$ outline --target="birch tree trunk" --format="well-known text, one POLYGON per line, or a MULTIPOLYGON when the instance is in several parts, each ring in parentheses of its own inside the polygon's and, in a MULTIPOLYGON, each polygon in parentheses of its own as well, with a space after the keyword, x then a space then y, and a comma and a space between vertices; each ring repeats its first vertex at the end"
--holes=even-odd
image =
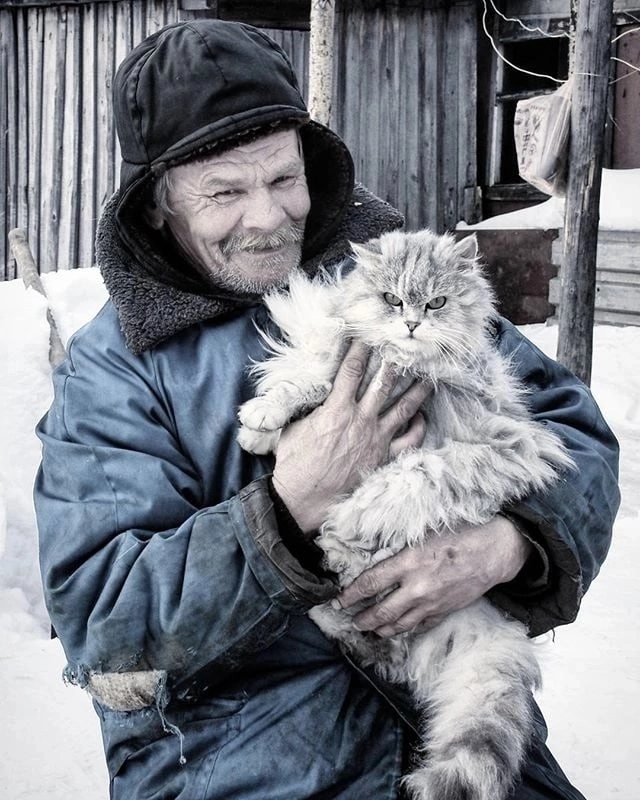
POLYGON ((309 110, 312 118, 317 121, 328 126, 330 125, 333 88, 333 44, 334 28, 335 0, 312 0, 310 18, 309 82, 309 110))
POLYGON ((572 98, 569 167, 564 226, 564 244, 560 280, 559 325, 557 359, 588 385, 591 379, 599 208, 609 76, 612 21, 612 0, 578 0, 575 34, 574 79, 572 98))

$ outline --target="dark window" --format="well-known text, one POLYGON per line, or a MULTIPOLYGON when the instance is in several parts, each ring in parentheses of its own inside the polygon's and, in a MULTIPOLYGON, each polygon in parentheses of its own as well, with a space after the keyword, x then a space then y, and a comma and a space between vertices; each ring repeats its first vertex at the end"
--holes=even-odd
POLYGON ((546 75, 562 80, 566 80, 568 73, 569 43, 566 37, 546 38, 522 40, 503 43, 503 54, 506 60, 520 68, 515 69, 504 63, 502 84, 496 93, 496 103, 500 110, 498 128, 496 132, 500 138, 500 146, 495 153, 500 162, 494 165, 494 176, 496 183, 509 184, 523 182, 518 173, 517 160, 514 140, 513 127, 516 105, 519 100, 553 91, 558 88, 559 83, 544 77, 538 77, 524 72, 546 75))

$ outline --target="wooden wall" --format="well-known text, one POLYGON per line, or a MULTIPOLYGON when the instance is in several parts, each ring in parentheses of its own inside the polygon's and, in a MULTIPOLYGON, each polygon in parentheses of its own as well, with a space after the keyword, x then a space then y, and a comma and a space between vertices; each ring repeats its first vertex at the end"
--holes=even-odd
POLYGON ((357 176, 375 192, 402 210, 410 229, 428 226, 440 231, 454 227, 459 220, 477 221, 476 132, 476 3, 439 4, 427 3, 364 3, 360 0, 344 0, 338 5, 335 116, 334 124, 355 155, 357 176))
MULTIPOLYGON (((64 4, 4 2, 0 1, 0 129, 5 131, 0 152, 0 279, 15 278, 15 264, 8 249, 7 232, 15 227, 25 228, 40 272, 93 265, 94 230, 102 207, 117 185, 119 156, 111 115, 110 85, 116 66, 132 46, 163 25, 195 14, 181 9, 178 0, 78 0, 64 4)), ((403 211, 409 228, 428 226, 440 230, 454 226, 458 220, 476 221, 476 3, 471 0, 411 0, 340 0, 337 13, 333 127, 345 138, 354 155, 358 179, 403 211)), ((307 79, 308 31, 268 30, 289 53, 304 87, 307 79)))
MULTIPOLYGON (((596 269, 595 306, 594 318, 596 323, 603 323, 623 325, 640 325, 640 231, 601 230, 598 235, 596 269)), ((561 291, 563 245, 562 238, 553 242, 552 253, 552 263, 560 266, 559 276, 549 281, 549 302, 558 307, 561 291)))
POLYGON ((115 68, 132 45, 176 17, 174 8, 161 0, 140 0, 131 3, 101 2, 50 6, 0 7, 0 74, 7 77, 0 85, 0 125, 7 131, 0 159, 0 279, 3 265, 6 279, 14 277, 15 264, 9 257, 6 234, 14 227, 24 227, 41 272, 93 265, 93 245, 96 219, 116 184, 119 154, 111 116, 110 87, 115 68))

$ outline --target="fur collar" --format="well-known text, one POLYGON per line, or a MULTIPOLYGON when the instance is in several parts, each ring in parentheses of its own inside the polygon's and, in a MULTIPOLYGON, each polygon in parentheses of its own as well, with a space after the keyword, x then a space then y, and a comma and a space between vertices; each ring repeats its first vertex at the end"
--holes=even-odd
MULTIPOLYGON (((220 291, 214 292, 200 284, 196 275, 179 269, 167 245, 141 226, 136 232, 139 244, 135 258, 121 239, 116 219, 119 197, 117 192, 107 204, 99 224, 96 242, 97 259, 105 284, 118 313, 121 329, 128 348, 138 354, 144 352, 191 325, 237 312, 260 301, 256 296, 241 297, 220 291)), ((322 253, 302 264, 305 271, 313 275, 320 266, 328 266, 344 259, 350 252, 349 241, 364 242, 403 225, 403 218, 396 210, 361 186, 357 185, 340 227, 322 253)))

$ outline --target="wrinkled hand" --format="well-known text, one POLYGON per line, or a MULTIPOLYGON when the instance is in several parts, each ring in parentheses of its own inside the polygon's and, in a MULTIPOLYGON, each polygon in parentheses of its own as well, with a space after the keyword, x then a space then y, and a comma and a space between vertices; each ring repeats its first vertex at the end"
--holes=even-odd
POLYGON ((353 488, 359 481, 363 472, 381 465, 406 448, 420 446, 426 431, 426 423, 418 411, 432 389, 424 384, 414 384, 381 414, 395 384, 395 378, 389 365, 382 366, 360 398, 356 399, 367 366, 368 356, 367 347, 355 342, 350 347, 336 375, 332 389, 325 402, 306 417, 286 427, 279 440, 273 476, 274 486, 301 529, 307 532, 316 530, 325 517, 328 506, 336 496, 353 488))
POLYGON ((425 631, 437 625, 445 616, 474 602, 495 585, 512 580, 523 567, 532 549, 530 542, 519 533, 511 521, 498 515, 486 524, 435 537, 422 547, 406 548, 364 572, 335 599, 343 609, 364 602, 373 603, 353 618, 360 630, 374 631, 383 638, 407 631, 425 631), (384 599, 375 603, 376 595, 385 594, 384 599))

